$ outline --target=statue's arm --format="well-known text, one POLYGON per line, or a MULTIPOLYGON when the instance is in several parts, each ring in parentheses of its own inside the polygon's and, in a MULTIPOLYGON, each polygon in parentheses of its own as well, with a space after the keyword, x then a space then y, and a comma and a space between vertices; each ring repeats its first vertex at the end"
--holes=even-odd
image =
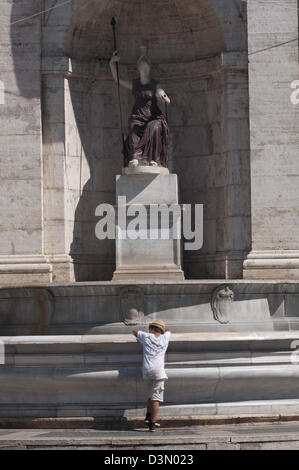
MULTIPOLYGON (((115 51, 112 56, 109 63, 113 79, 117 84, 117 76, 116 63, 119 62, 120 58, 117 53, 117 51, 115 51)), ((132 82, 125 80, 119 78, 119 83, 121 86, 126 88, 132 91, 132 82)))
POLYGON ((161 85, 157 85, 156 94, 157 99, 158 99, 168 104, 170 104, 170 100, 166 93, 165 92, 160 86, 161 85))

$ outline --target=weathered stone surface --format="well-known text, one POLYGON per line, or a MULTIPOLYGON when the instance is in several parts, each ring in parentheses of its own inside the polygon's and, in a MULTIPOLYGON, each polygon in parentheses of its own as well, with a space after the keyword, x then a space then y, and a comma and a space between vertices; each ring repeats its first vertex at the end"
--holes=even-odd
POLYGON ((298 147, 298 133, 296 129, 298 118, 298 106, 291 103, 290 96, 292 91, 291 84, 298 75, 298 44, 294 39, 298 33, 297 2, 293 0, 286 2, 268 2, 266 10, 262 3, 254 0, 248 6, 249 89, 250 114, 251 180, 252 251, 244 265, 244 277, 249 278, 263 278, 273 279, 279 277, 283 279, 298 278, 298 237, 298 161, 295 155, 298 147), (279 17, 278 25, 275 21, 279 17))
MULTIPOLYGON (((36 220, 38 227, 35 238, 20 239, 18 227, 23 208, 24 189, 17 188, 19 206, 15 204, 9 217, 4 211, 6 227, 0 240, 3 254, 21 253, 25 244, 28 252, 49 255, 52 267, 48 279, 62 281, 111 279, 115 266, 114 243, 99 243, 94 236, 94 209, 101 202, 113 203, 114 197, 114 175, 120 173, 122 165, 120 128, 117 91, 111 78, 107 62, 113 48, 110 23, 112 13, 118 18, 120 3, 114 0, 109 7, 101 0, 97 3, 80 0, 51 9, 50 1, 45 3, 46 14, 30 17, 42 8, 37 0, 29 6, 4 1, 1 5, 3 21, 0 39, 3 51, 0 60, 0 68, 6 90, 6 105, 3 109, 2 138, 4 152, 0 178, 26 179, 33 202, 26 210, 27 220, 36 220), (58 257, 61 262, 51 262, 58 257)), ((137 38, 146 35, 152 38, 150 49, 154 73, 171 97, 172 104, 169 110, 169 120, 172 136, 170 168, 179 173, 181 180, 181 202, 206 204, 203 256, 186 257, 185 267, 188 277, 241 277, 244 252, 250 245, 248 217, 249 188, 248 145, 248 109, 246 4, 238 6, 231 0, 224 5, 221 0, 192 0, 187 5, 181 0, 167 0, 157 20, 155 13, 158 3, 152 0, 149 4, 139 5, 142 22, 136 15, 134 4, 123 6, 118 28, 120 36, 121 76, 130 80, 136 76, 135 56, 139 44, 137 38), (237 248, 238 256, 231 256, 231 251, 237 248), (223 259, 219 263, 219 251, 223 259)), ((133 99, 127 91, 121 91, 124 131, 133 99)), ((7 190, 7 199, 16 194, 15 184, 7 190)), ((15 282, 20 284, 24 280, 16 272, 15 282)), ((12 278, 2 275, 3 283, 10 283, 12 278)), ((3 211, 8 203, 3 198, 3 211)))
MULTIPOLYGON (((199 253, 186 253, 184 269, 188 278, 242 278, 244 258, 252 250, 244 265, 244 276, 248 278, 298 278, 298 253, 290 264, 289 253, 297 249, 297 215, 298 185, 296 181, 298 137, 295 127, 298 107, 290 103, 291 83, 298 76, 298 48, 295 40, 298 28, 296 1, 275 1, 266 8, 258 1, 237 3, 233 1, 205 0, 188 2, 167 0, 158 19, 154 16, 156 0, 151 0, 150 4, 139 6, 143 21, 138 21, 132 4, 124 6, 118 26, 120 35, 121 75, 129 80, 136 76, 135 56, 140 35, 157 33, 149 47, 154 72, 170 95, 169 123, 172 136, 170 168, 180 176, 180 202, 204 204, 204 245, 199 253), (281 260, 277 264, 277 251, 281 260), (247 72, 249 56, 249 80, 247 72)), ((121 4, 115 0, 107 11, 102 0, 96 8, 94 3, 82 0, 53 9, 43 16, 29 17, 41 8, 38 0, 29 5, 6 2, 1 3, 3 22, 0 40, 1 54, 0 69, 5 88, 5 105, 2 110, 2 141, 1 180, 17 182, 5 190, 1 205, 5 226, 0 234, 2 254, 7 255, 24 252, 57 256, 66 262, 52 263, 48 278, 61 281, 110 279, 114 268, 114 243, 99 243, 93 235, 95 222, 94 211, 98 203, 114 201, 114 175, 120 173, 122 165, 117 92, 109 72, 107 60, 111 54, 112 42, 110 24, 111 10, 117 16, 121 4), (23 217, 36 225, 35 237, 27 236, 23 226, 23 217), (26 191, 31 195, 31 205, 27 206, 26 191), (26 190, 20 182, 26 181, 26 190), (12 201, 9 214, 6 209, 12 201)), ((133 98, 125 91, 121 91, 124 128, 133 98)), ((2 275, 3 284, 12 280, 2 275)), ((16 272, 16 283, 23 281, 16 272)))
POLYGON ((181 266, 181 240, 182 212, 178 202, 178 184, 177 175, 173 174, 153 173, 147 172, 147 167, 141 167, 141 170, 128 174, 116 176, 116 269, 113 276, 113 280, 136 280, 143 279, 154 280, 183 280, 184 276, 181 266), (135 229, 141 236, 137 238, 130 231, 130 226, 138 215, 139 222, 135 224, 135 229), (166 216, 162 216, 163 208, 166 209, 166 216))
POLYGON ((240 450, 241 447, 240 444, 222 443, 208 443, 207 446, 207 450, 217 451, 218 450, 240 450))
POLYGON ((106 429, 86 429, 78 428, 50 429, 46 427, 38 429, 4 429, 0 431, 0 445, 2 449, 8 448, 35 449, 95 449, 110 450, 110 453, 106 453, 105 459, 114 457, 111 451, 118 449, 127 450, 155 450, 156 452, 150 456, 142 456, 142 459, 148 460, 152 465, 156 462, 162 463, 161 459, 165 458, 158 451, 163 450, 186 450, 185 456, 173 453, 168 454, 168 458, 173 460, 173 464, 191 463, 197 461, 191 450, 222 450, 269 449, 273 450, 286 449, 298 449, 298 441, 296 437, 298 433, 298 423, 294 423, 291 427, 280 424, 240 425, 212 426, 196 427, 192 426, 176 427, 162 426, 154 433, 150 433, 141 424, 134 428, 119 427, 106 429), (282 432, 284 440, 279 439, 280 432, 282 432), (247 442, 253 438, 254 442, 247 442), (266 434, 267 441, 263 440, 266 434))
MULTIPOLYGON (((71 336, 45 336, 1 337, 5 347, 5 363, 0 365, 1 401, 0 417, 46 417, 127 416, 131 419, 144 413, 143 407, 147 396, 147 388, 141 377, 142 350, 133 335, 75 335, 71 336)), ((173 334, 166 357, 167 380, 165 405, 161 409, 161 416, 235 415, 254 414, 275 414, 278 421, 280 413, 298 412, 299 396, 298 392, 299 374, 298 367, 291 362, 291 351, 287 352, 287 346, 297 336, 293 333, 277 333, 244 336, 240 333, 220 334, 173 334), (256 361, 255 356, 248 355, 250 349, 257 353, 263 352, 264 362, 256 361), (285 349, 285 355, 278 362, 277 355, 285 349), (232 355, 231 350, 237 351, 232 355)), ((45 324, 53 312, 45 310, 43 314, 45 324)), ((41 306, 44 299, 40 291, 38 301, 41 306)), ((283 434, 278 440, 284 441, 283 434)))
MULTIPOLYGON (((299 326, 296 311, 298 297, 298 282, 260 281, 250 281, 236 280, 224 285, 222 280, 192 281, 139 281, 133 284, 122 281, 80 283, 68 284, 46 284, 38 289, 33 287, 8 287, 0 289, 0 324, 2 335, 15 335, 34 334, 41 320, 39 307, 36 301, 36 292, 44 292, 45 309, 55 305, 49 323, 45 325, 41 333, 48 334, 94 334, 125 333, 131 330, 122 321, 127 317, 121 305, 121 293, 126 289, 139 292, 144 299, 131 307, 144 314, 139 317, 138 323, 142 328, 155 318, 163 318, 172 330, 177 333, 206 332, 256 332, 266 332, 293 331, 294 337, 299 326), (226 323, 220 322, 214 317, 212 303, 214 290, 228 286, 234 295, 233 300, 229 301, 229 308, 226 314, 226 323)), ((28 284, 26 273, 36 265, 36 278, 43 272, 48 275, 50 262, 41 257, 20 257, 14 256, 11 271, 7 268, 9 259, 1 259, 3 272, 14 282, 14 272, 18 269, 24 285, 28 284)), ((72 262, 65 257, 54 256, 49 260, 60 269, 65 269, 65 265, 72 262)))

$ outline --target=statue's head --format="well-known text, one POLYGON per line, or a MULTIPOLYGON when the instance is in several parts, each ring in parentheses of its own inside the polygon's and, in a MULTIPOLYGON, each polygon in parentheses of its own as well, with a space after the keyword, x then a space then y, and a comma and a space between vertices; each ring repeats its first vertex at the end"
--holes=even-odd
POLYGON ((150 60, 147 55, 145 46, 140 46, 141 54, 137 62, 137 66, 138 70, 140 73, 142 72, 146 74, 149 74, 151 66, 151 64, 150 60))

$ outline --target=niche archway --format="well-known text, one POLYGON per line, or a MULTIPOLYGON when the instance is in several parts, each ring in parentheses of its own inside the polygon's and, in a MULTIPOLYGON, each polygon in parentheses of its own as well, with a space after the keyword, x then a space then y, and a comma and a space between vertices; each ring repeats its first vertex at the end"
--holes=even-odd
MULTIPOLYGON (((204 247, 197 253, 189 252, 184 254, 184 270, 187 278, 240 277, 243 253, 248 248, 249 214, 244 211, 249 202, 248 111, 247 71, 242 58, 246 52, 246 22, 241 18, 238 2, 231 2, 236 25, 232 30, 224 9, 217 0, 149 0, 145 2, 141 0, 82 0, 81 6, 73 13, 65 35, 63 54, 69 59, 68 74, 64 87, 66 149, 65 164, 73 176, 65 189, 67 227, 66 244, 70 243, 70 254, 74 263, 76 280, 100 280, 111 279, 114 268, 114 241, 98 241, 93 231, 96 223, 95 207, 102 202, 114 203, 114 176, 121 171, 122 162, 116 87, 111 78, 108 63, 114 47, 110 22, 113 15, 117 20, 119 52, 121 59, 121 75, 130 79, 136 77, 135 65, 141 44, 146 44, 153 64, 153 76, 159 80, 173 101, 168 113, 172 137, 172 170, 179 174, 181 203, 204 203, 204 247), (239 102, 244 112, 241 121, 233 115, 239 102), (235 131, 239 135, 237 144, 233 141, 235 131), (230 101, 232 94, 235 105, 230 101)), ((132 104, 132 98, 125 89, 121 94, 124 127, 132 104)))

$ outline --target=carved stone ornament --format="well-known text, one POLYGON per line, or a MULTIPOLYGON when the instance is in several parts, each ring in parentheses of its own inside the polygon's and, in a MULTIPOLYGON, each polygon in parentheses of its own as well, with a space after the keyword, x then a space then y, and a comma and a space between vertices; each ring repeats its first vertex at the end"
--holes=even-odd
POLYGON ((213 313, 214 319, 220 323, 223 324, 229 323, 229 314, 232 308, 232 304, 234 300, 234 293, 228 285, 221 285, 215 289, 212 294, 211 301, 211 306, 213 313))
POLYGON ((120 293, 120 300, 122 317, 122 321, 127 325, 137 325, 141 323, 144 317, 144 305, 145 307, 144 295, 142 291, 139 287, 127 287, 122 289, 120 293))

